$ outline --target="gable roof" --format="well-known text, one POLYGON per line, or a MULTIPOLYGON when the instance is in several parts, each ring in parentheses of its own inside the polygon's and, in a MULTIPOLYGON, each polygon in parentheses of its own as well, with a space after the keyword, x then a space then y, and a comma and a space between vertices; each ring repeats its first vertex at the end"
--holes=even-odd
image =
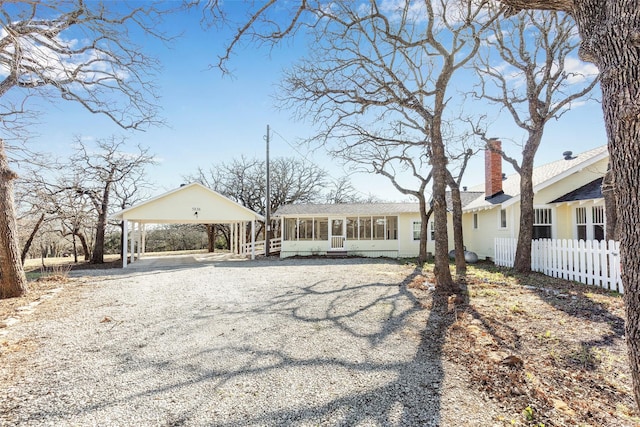
POLYGON ((308 216, 351 215, 355 216, 360 215, 388 215, 404 213, 415 213, 419 212, 419 203, 359 203, 357 204, 295 204, 285 205, 279 208, 273 215, 276 216, 308 216))
POLYGON ((153 223, 228 223, 240 221, 265 220, 262 216, 213 190, 199 183, 195 182, 169 191, 120 211, 110 216, 111 219, 122 220, 130 220, 138 222, 153 223))
MULTIPOLYGON (((576 155, 570 160, 563 159, 556 161, 534 168, 532 178, 535 193, 586 167, 608 157, 607 145, 604 145, 576 155)), ((506 177, 503 181, 503 193, 485 200, 484 183, 471 187, 470 192, 479 192, 482 194, 463 208, 466 211, 489 209, 499 205, 505 207, 520 201, 520 175, 516 173, 506 177)))
POLYGON ((603 176, 586 184, 554 200, 549 203, 558 203, 576 201, 595 199, 603 198, 602 191, 602 186, 603 176))

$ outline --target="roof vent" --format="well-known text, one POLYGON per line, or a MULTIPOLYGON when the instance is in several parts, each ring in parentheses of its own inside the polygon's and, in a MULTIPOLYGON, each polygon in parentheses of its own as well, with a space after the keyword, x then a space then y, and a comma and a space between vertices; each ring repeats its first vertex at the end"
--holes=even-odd
POLYGON ((463 186, 463 191, 467 192, 465 191, 467 191, 467 186, 463 186))
POLYGON ((572 151, 566 151, 562 154, 564 158, 564 160, 572 160, 576 158, 576 157, 572 155, 572 151))
POLYGON ((507 179, 506 173, 502 173, 502 179, 503 181, 507 179))

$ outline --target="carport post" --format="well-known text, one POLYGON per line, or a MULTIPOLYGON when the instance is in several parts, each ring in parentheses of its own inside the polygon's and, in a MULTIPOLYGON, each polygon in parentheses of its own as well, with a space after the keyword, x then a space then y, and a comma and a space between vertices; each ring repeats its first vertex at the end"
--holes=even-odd
POLYGON ((142 225, 141 250, 141 257, 145 254, 146 250, 146 227, 144 223, 142 225))
POLYGON ((127 257, 128 235, 128 220, 123 220, 123 224, 122 255, 122 267, 125 268, 127 267, 127 257))
POLYGON ((247 229, 245 220, 241 224, 241 233, 242 245, 241 247, 242 255, 246 255, 246 229, 247 229))
POLYGON ((135 222, 132 222, 132 227, 130 241, 130 257, 131 255, 130 263, 133 263, 134 261, 135 247, 134 248, 135 232, 135 222))
POLYGON ((255 219, 253 219, 251 223, 251 259, 254 260, 255 258, 255 219))

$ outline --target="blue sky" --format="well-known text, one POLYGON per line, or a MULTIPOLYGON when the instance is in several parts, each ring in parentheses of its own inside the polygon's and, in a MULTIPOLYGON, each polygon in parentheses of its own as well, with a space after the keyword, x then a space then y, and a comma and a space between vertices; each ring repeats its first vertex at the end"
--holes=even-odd
MULTIPOLYGON (((304 42, 288 43, 271 51, 250 47, 239 48, 229 64, 234 76, 224 76, 217 68, 211 68, 231 36, 229 31, 218 32, 215 28, 204 30, 200 24, 201 12, 193 11, 173 16, 168 23, 171 32, 183 34, 168 47, 156 42, 147 42, 145 49, 160 59, 163 68, 159 76, 161 114, 168 126, 128 134, 130 147, 140 144, 150 147, 160 163, 149 169, 149 178, 155 185, 154 195, 176 187, 184 182, 183 176, 193 173, 198 167, 207 168, 212 164, 242 156, 264 156, 266 125, 270 125, 274 132, 271 139, 271 156, 304 156, 325 169, 336 178, 346 173, 344 169, 320 150, 311 153, 296 145, 297 141, 313 133, 309 123, 294 123, 291 111, 279 111, 272 98, 282 70, 304 53, 304 42)), ((79 136, 88 141, 114 135, 122 135, 122 131, 105 118, 92 115, 76 105, 66 101, 52 104, 39 103, 44 112, 29 144, 33 150, 47 151, 62 157, 71 152, 74 137, 79 136)), ((568 112, 560 121, 548 124, 538 156, 538 164, 560 159, 563 151, 568 150, 578 153, 606 143, 602 112, 599 104, 592 102, 568 112)), ((372 193, 385 200, 407 200, 385 178, 366 174, 356 174, 351 177, 355 187, 364 194, 372 193)), ((505 149, 517 157, 519 149, 507 141, 523 142, 524 134, 505 115, 490 128, 489 135, 503 139, 505 149)), ((479 156, 470 163, 463 185, 471 186, 483 181, 483 158, 479 156)), ((505 166, 505 172, 512 172, 505 166)))

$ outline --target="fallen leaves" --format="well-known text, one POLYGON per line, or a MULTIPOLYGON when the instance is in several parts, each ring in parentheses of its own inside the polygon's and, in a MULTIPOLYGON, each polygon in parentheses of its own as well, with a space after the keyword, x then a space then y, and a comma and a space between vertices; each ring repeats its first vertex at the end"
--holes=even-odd
POLYGON ((622 298, 599 289, 536 274, 525 276, 508 276, 490 266, 485 269, 481 266, 469 267, 468 282, 468 304, 455 304, 456 320, 449 329, 443 352, 448 359, 463 366, 467 370, 471 384, 485 393, 488 399, 498 401, 505 411, 502 418, 505 425, 533 426, 541 423, 548 426, 583 425, 598 426, 603 425, 640 426, 640 418, 634 403, 624 337, 624 316, 622 298))

